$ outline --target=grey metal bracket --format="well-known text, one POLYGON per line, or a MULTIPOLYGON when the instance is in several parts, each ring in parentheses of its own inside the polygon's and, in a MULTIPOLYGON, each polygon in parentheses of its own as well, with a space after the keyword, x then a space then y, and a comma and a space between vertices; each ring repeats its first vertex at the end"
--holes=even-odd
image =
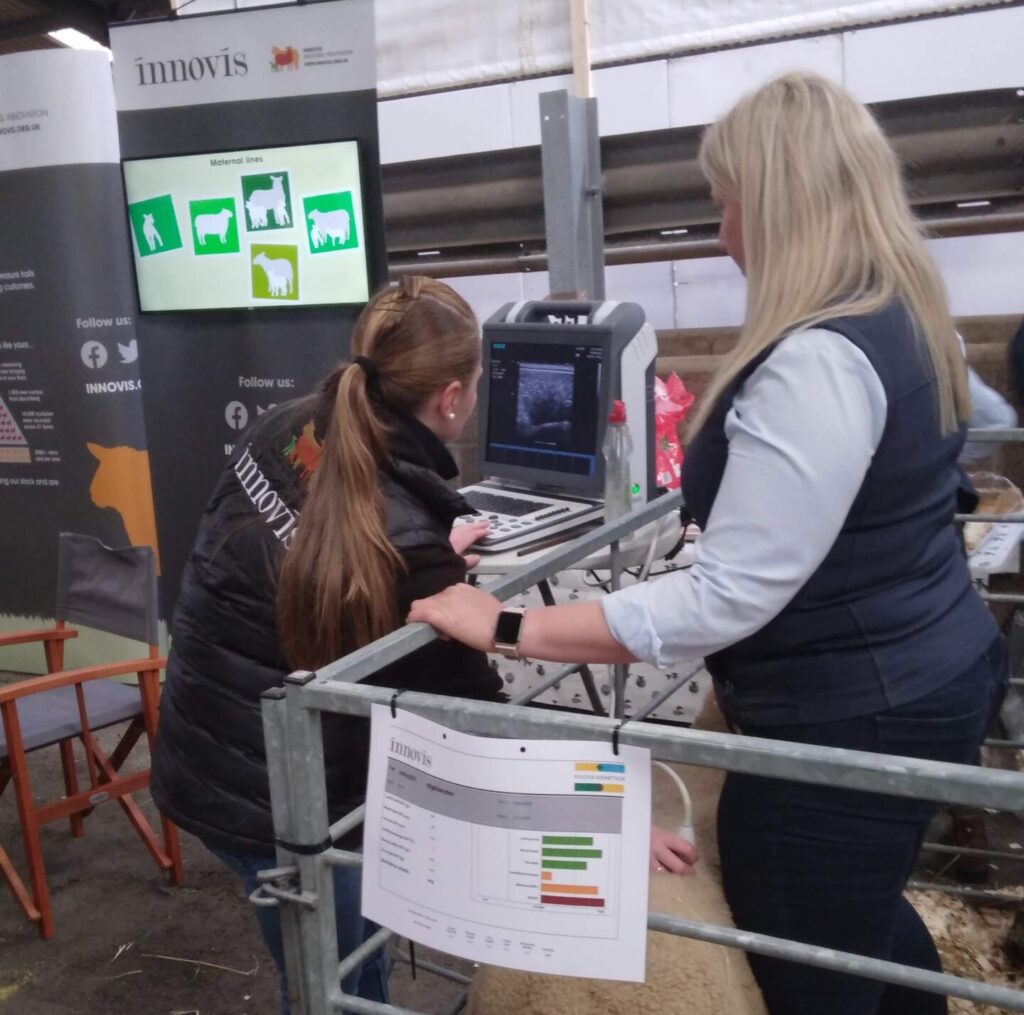
POLYGON ((563 90, 540 94, 542 178, 550 292, 555 293, 572 293, 591 299, 604 299, 604 241, 601 168, 596 99, 582 99, 563 90))

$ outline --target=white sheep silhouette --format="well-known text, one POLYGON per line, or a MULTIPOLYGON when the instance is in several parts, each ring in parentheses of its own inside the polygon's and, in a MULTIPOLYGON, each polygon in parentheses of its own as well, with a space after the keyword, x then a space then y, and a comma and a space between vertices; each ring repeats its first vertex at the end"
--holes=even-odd
POLYGON ((331 246, 347 243, 349 238, 351 223, 349 214, 344 208, 328 212, 315 210, 307 214, 312 226, 310 237, 314 248, 319 247, 329 241, 331 246))
POLYGON ((145 213, 143 216, 143 233, 149 247, 150 252, 154 251, 157 245, 162 246, 164 245, 160 234, 155 225, 153 213, 145 213))
POLYGON ((283 175, 271 175, 272 186, 268 189, 253 190, 245 204, 250 217, 250 228, 267 225, 267 211, 273 211, 276 225, 286 224, 288 219, 286 207, 286 202, 282 184, 283 175), (282 223, 282 211, 285 221, 282 223))
POLYGON ((294 280, 292 263, 286 259, 272 259, 262 252, 253 257, 253 264, 258 265, 263 271, 267 280, 270 296, 283 296, 291 294, 294 280))
POLYGON ((226 208, 216 213, 202 214, 195 217, 195 231, 200 246, 204 246, 207 237, 211 235, 217 236, 220 243, 225 243, 233 212, 226 208))
POLYGON ((283 201, 273 208, 273 212, 275 223, 279 226, 290 225, 290 216, 289 216, 286 203, 283 201))
POLYGON ((250 229, 259 227, 263 227, 267 225, 267 209, 264 205, 253 204, 251 199, 244 204, 249 216, 250 229))

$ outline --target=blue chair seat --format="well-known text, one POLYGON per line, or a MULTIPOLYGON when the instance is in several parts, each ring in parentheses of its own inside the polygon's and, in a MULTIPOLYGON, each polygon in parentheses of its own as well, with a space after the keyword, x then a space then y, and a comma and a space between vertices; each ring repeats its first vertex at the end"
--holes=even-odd
MULTIPOLYGON (((74 687, 63 687, 26 697, 18 701, 18 715, 26 753, 80 734, 82 730, 74 687)), ((91 730, 97 730, 130 719, 141 713, 141 700, 138 687, 110 679, 92 681, 83 685, 88 720, 91 730)), ((6 758, 8 753, 5 730, 0 723, 0 758, 6 758)))

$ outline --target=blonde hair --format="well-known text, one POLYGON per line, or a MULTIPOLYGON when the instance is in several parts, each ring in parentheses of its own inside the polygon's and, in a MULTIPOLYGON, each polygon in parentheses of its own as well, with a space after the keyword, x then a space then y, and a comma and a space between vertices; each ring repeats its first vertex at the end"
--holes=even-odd
POLYGON ((828 319, 874 313, 896 298, 903 303, 930 358, 936 380, 940 426, 944 433, 952 432, 970 413, 965 365, 948 308, 943 284, 908 203, 896 155, 869 111, 842 88, 815 74, 792 72, 743 97, 725 117, 707 129, 700 149, 700 167, 715 191, 740 203, 747 287, 746 316, 737 343, 711 383, 692 430, 699 428, 719 395, 742 368, 780 337, 828 319))
POLYGON ((399 624, 395 583, 403 561, 387 537, 384 499, 379 486, 379 471, 391 454, 391 431, 386 420, 388 409, 414 415, 439 388, 454 380, 470 385, 481 356, 479 325, 469 305, 445 283, 425 277, 408 276, 374 296, 357 320, 351 340, 351 354, 371 360, 372 380, 360 365, 344 365, 324 383, 324 392, 333 398, 333 410, 318 466, 311 479, 294 538, 283 560, 277 594, 278 629, 286 659, 292 667, 315 669, 395 629, 399 624))

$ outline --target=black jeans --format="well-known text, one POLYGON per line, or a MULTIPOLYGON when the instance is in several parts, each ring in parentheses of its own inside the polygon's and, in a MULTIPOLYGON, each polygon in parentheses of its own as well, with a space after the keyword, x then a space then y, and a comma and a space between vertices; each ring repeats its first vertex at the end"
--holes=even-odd
MULTIPOLYGON (((729 773, 724 783, 718 814, 723 887, 738 928, 938 971, 942 968, 934 945, 920 918, 902 895, 936 803, 729 773)), ((984 655, 949 684, 917 700, 880 714, 818 724, 742 730, 745 735, 967 764, 972 762, 1005 690, 1008 675, 1005 646, 999 637, 984 655)), ((947 1011, 946 997, 751 954, 749 959, 771 1015, 941 1015, 947 1011)))

